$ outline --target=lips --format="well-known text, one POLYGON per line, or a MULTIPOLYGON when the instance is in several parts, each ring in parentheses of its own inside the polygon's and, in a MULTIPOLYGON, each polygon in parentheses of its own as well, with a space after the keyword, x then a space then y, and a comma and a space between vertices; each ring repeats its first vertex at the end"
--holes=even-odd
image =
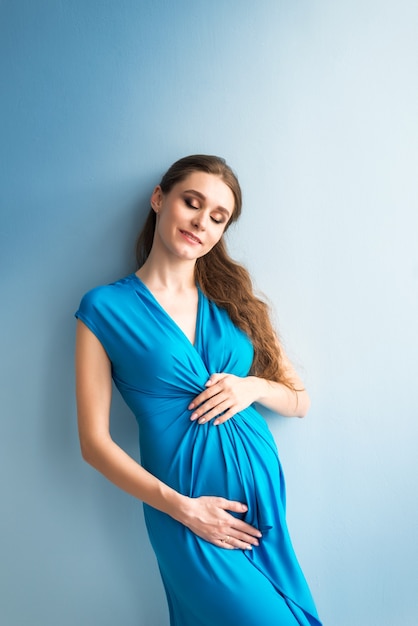
POLYGON ((198 244, 202 244, 202 241, 197 237, 188 231, 182 230, 180 230, 180 233, 187 239, 194 243, 198 244))

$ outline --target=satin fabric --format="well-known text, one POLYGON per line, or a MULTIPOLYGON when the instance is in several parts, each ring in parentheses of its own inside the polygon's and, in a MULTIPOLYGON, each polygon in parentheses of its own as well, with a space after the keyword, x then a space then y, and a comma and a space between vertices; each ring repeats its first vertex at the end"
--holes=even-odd
POLYGON ((225 550, 205 541, 164 513, 144 504, 145 518, 150 539, 157 558, 168 601, 171 626, 320 626, 320 622, 308 587, 293 550, 285 519, 285 485, 275 442, 263 417, 251 405, 220 426, 190 422, 189 402, 203 390, 210 375, 215 372, 226 372, 241 376, 247 376, 253 359, 253 348, 247 336, 232 323, 227 313, 210 301, 199 291, 195 341, 194 346, 135 273, 112 284, 96 288, 84 295, 76 315, 98 338, 110 358, 114 382, 139 423, 141 462, 144 468, 179 492, 188 496, 213 495, 246 503, 249 511, 240 517, 264 533, 259 546, 250 550, 225 550))

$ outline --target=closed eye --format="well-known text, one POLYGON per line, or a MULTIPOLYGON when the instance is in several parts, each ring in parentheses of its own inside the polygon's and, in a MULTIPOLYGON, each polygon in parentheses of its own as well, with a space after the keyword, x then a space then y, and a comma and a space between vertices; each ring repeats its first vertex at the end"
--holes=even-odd
POLYGON ((200 208, 199 206, 195 206, 192 202, 192 201, 186 198, 187 199, 184 199, 185 204, 190 208, 196 210, 200 208))
MULTIPOLYGON (((191 209, 197 210, 201 209, 199 205, 197 206, 193 203, 194 199, 184 198, 184 201, 187 207, 191 209)), ((222 224, 226 221, 224 217, 223 216, 219 218, 211 216, 211 220, 216 224, 222 224)))

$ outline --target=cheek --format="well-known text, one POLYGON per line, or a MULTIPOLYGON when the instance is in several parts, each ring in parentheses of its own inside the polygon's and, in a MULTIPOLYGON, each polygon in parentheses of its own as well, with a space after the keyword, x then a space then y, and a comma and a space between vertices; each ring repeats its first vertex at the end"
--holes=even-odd
POLYGON ((224 234, 226 231, 228 227, 228 223, 225 223, 218 227, 218 231, 217 236, 218 234, 218 239, 221 239, 224 234))
POLYGON ((212 247, 221 240, 225 231, 225 228, 221 228, 217 227, 213 229, 211 236, 211 241, 212 247))
POLYGON ((159 234, 157 235, 164 240, 171 237, 172 227, 172 223, 170 219, 166 219, 168 217, 162 214, 158 214, 157 218, 155 230, 155 234, 159 234))

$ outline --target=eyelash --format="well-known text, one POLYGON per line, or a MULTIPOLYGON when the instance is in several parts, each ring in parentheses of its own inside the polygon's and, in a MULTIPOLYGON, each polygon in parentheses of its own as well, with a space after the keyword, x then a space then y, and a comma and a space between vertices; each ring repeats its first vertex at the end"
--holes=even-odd
MULTIPOLYGON (((195 206, 194 206, 190 200, 186 199, 184 201, 186 205, 187 206, 191 209, 197 210, 200 208, 195 206)), ((215 218, 211 217, 211 219, 214 223, 218 224, 222 224, 223 222, 223 220, 216 220, 215 218)))

